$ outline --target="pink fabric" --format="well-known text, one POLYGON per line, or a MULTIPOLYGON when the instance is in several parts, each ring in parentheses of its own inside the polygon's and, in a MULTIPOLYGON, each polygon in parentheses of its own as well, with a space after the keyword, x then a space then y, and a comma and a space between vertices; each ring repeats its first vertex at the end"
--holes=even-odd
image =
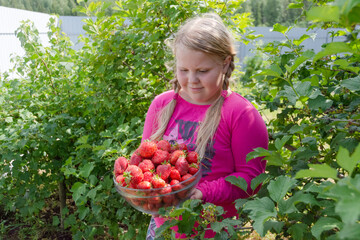
MULTIPOLYGON (((208 150, 204 159, 202 159, 203 169, 203 175, 197 187, 203 194, 203 201, 213 203, 223 207, 227 211, 224 217, 231 217, 237 215, 233 201, 239 198, 246 198, 255 193, 249 188, 247 193, 226 181, 225 178, 231 176, 241 177, 248 181, 248 187, 252 179, 265 171, 266 162, 259 159, 253 159, 247 163, 246 160, 246 155, 254 149, 258 147, 268 148, 268 135, 266 126, 261 116, 253 105, 239 94, 233 92, 225 98, 222 109, 221 120, 216 133, 214 144, 208 150)), ((199 122, 203 121, 207 110, 211 105, 198 105, 187 102, 179 94, 176 99, 177 103, 176 107, 165 132, 164 139, 181 143, 186 143, 190 150, 195 150, 195 146, 199 122)), ((143 134, 143 141, 149 138, 157 126, 156 117, 160 110, 174 98, 175 93, 171 90, 157 96, 150 106, 146 117, 143 134)), ((155 218, 158 227, 164 222, 159 218, 155 218)), ((204 236, 209 237, 214 235, 209 232, 204 236)))

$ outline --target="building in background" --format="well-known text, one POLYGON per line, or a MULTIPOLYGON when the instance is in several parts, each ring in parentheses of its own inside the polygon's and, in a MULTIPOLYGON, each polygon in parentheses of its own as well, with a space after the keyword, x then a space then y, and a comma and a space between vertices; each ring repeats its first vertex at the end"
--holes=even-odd
POLYGON ((23 21, 29 20, 34 23, 35 26, 38 30, 40 39, 45 46, 48 44, 48 38, 47 34, 48 30, 47 24, 49 23, 50 18, 54 18, 54 16, 48 14, 35 12, 24 10, 5 7, 0 7, 0 72, 4 72, 11 68, 12 64, 11 65, 10 59, 13 54, 20 55, 20 56, 24 54, 24 51, 21 46, 20 42, 16 36, 15 32, 19 27, 23 21))
MULTIPOLYGON (((56 18, 56 20, 60 25, 62 30, 71 40, 74 44, 74 49, 80 49, 82 44, 78 42, 78 36, 86 33, 83 29, 84 22, 81 20, 85 17, 69 16, 61 16, 58 18, 52 15, 24 10, 4 7, 0 7, 0 72, 8 71, 12 66, 10 59, 13 54, 21 56, 24 52, 15 34, 16 29, 19 27, 22 21, 31 20, 39 32, 40 39, 46 47, 48 44, 48 38, 47 33, 49 30, 47 26, 50 18, 56 18)), ((321 46, 325 43, 332 42, 331 33, 335 29, 329 29, 325 30, 321 29, 314 29, 309 31, 305 28, 292 28, 287 35, 291 39, 298 39, 304 34, 313 35, 316 37, 307 39, 301 44, 307 49, 314 49, 316 53, 321 50, 321 46)), ((251 30, 254 30, 254 34, 262 34, 263 36, 257 40, 264 43, 275 41, 284 41, 285 37, 280 32, 272 32, 270 27, 252 27, 251 30)), ((254 55, 253 49, 256 47, 252 44, 246 45, 242 43, 238 43, 238 57, 241 64, 245 58, 254 55)))

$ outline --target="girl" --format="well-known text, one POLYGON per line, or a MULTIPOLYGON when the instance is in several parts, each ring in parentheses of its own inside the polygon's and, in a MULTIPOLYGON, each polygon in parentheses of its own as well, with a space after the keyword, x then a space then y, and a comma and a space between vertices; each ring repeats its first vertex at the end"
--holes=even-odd
MULTIPOLYGON (((232 176, 244 178, 250 187, 250 181, 255 177, 264 172, 266 162, 256 158, 246 163, 246 155, 258 147, 268 148, 268 136, 265 124, 259 113, 252 104, 240 95, 229 90, 229 80, 234 68, 235 46, 231 35, 218 15, 212 14, 205 14, 204 16, 191 19, 184 24, 176 35, 172 46, 175 59, 175 77, 172 81, 173 90, 165 92, 155 97, 149 108, 144 125, 143 139, 159 140, 163 139, 180 143, 185 143, 190 150, 197 150, 203 166, 202 178, 199 183, 191 198, 203 200, 223 207, 226 212, 224 218, 235 216, 237 212, 234 206, 234 200, 241 198, 246 198, 255 193, 249 187, 247 193, 226 181, 225 177, 232 176)), ((153 239, 155 230, 165 221, 161 218, 151 218, 147 239, 153 239)), ((209 238, 213 237, 214 233, 210 231, 204 236, 209 238)))

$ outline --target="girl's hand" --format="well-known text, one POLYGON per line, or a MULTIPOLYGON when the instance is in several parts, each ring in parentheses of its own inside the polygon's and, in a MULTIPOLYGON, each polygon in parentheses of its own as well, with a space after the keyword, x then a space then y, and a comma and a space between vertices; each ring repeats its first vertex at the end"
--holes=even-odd
POLYGON ((203 195, 201 191, 195 188, 194 188, 191 193, 190 198, 191 199, 197 199, 202 200, 203 195))

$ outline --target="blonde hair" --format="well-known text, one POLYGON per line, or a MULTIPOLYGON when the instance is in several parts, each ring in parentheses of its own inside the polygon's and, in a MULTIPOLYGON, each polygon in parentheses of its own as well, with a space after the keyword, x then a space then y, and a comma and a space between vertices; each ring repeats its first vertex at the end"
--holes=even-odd
MULTIPOLYGON (((193 18, 185 22, 176 35, 172 45, 173 54, 176 55, 176 48, 181 45, 197 51, 200 51, 217 57, 223 61, 229 56, 231 56, 231 60, 226 73, 224 74, 223 79, 222 90, 228 90, 231 75, 235 67, 234 60, 234 56, 236 55, 233 37, 218 15, 209 13, 204 15, 193 18)), ((221 110, 225 97, 221 95, 208 109, 204 120, 200 125, 197 135, 196 146, 196 150, 201 158, 205 157, 205 154, 208 144, 213 144, 213 138, 215 134, 221 118, 221 110)), ((175 97, 161 110, 158 116, 158 127, 155 132, 151 137, 152 140, 160 140, 163 136, 177 102, 175 97)), ((176 94, 180 91, 181 87, 177 80, 177 77, 170 81, 176 94)))

